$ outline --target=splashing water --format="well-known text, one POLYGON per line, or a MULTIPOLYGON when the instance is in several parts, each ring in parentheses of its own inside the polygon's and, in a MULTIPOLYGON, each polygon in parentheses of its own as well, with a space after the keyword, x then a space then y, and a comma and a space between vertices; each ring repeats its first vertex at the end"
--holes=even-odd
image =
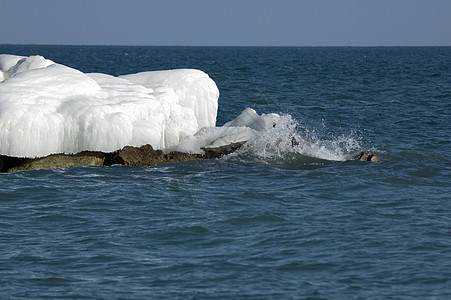
POLYGON ((295 168, 308 165, 321 165, 337 161, 343 161, 350 160, 361 148, 357 139, 350 135, 333 136, 329 138, 320 137, 317 129, 304 128, 289 114, 281 115, 274 119, 273 125, 268 127, 264 130, 259 131, 246 142, 240 150, 227 156, 225 159, 247 163, 267 164, 280 167, 295 168))

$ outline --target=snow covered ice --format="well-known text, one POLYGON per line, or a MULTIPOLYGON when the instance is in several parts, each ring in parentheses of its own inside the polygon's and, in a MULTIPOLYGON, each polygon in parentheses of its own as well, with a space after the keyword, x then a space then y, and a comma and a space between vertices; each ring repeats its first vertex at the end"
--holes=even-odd
POLYGON ((92 73, 86 74, 74 69, 51 61, 40 56, 25 57, 12 55, 0 55, 0 154, 21 157, 38 157, 56 153, 76 153, 84 150, 113 151, 128 145, 135 146, 150 144, 156 149, 171 149, 186 137, 193 135, 203 127, 215 127, 219 93, 215 83, 208 75, 199 70, 187 69, 147 72, 116 77, 104 74, 92 73))
POLYGON ((202 154, 201 147, 210 148, 224 146, 233 143, 247 141, 257 136, 259 132, 265 132, 273 128, 274 124, 278 122, 280 116, 273 113, 259 115, 253 108, 246 108, 238 117, 231 121, 226 123, 221 127, 205 127, 203 128, 193 136, 186 137, 175 149, 182 152, 202 154))

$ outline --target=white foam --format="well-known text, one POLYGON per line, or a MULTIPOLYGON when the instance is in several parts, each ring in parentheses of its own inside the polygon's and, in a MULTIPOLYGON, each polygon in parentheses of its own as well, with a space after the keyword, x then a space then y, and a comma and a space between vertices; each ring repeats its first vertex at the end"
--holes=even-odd
POLYGON ((247 108, 240 116, 223 126, 242 125, 253 129, 253 133, 241 149, 227 157, 231 160, 237 159, 241 161, 267 164, 284 165, 282 166, 294 167, 299 164, 321 163, 325 161, 344 161, 350 159, 352 153, 359 149, 358 142, 350 136, 331 137, 330 139, 319 138, 313 134, 306 134, 308 130, 299 126, 298 122, 289 115, 266 114, 258 115, 254 110, 247 108))
POLYGON ((53 153, 76 153, 84 150, 113 151, 127 145, 138 146, 149 143, 155 148, 164 150, 176 146, 184 137, 193 135, 203 126, 215 127, 219 92, 216 85, 203 71, 188 69, 140 73, 119 78, 104 74, 85 74, 77 70, 55 63, 40 56, 25 57, 10 55, 0 55, 0 154, 22 157, 34 157, 43 156, 53 153))

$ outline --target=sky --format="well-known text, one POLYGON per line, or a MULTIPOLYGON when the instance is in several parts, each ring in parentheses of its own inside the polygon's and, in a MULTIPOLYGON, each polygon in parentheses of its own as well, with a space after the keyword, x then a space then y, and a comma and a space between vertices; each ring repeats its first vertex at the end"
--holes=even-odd
POLYGON ((0 44, 52 44, 75 45, 133 45, 168 46, 451 46, 451 0, 0 0, 0 44))

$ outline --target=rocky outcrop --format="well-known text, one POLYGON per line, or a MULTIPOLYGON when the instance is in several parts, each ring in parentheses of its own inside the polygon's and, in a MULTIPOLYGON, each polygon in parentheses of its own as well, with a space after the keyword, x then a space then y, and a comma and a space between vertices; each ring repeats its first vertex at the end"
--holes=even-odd
POLYGON ((64 168, 86 166, 104 166, 105 159, 108 154, 100 152, 85 151, 75 154, 54 154, 44 157, 31 159, 33 158, 15 158, 16 164, 12 163, 14 158, 4 156, 0 157, 0 161, 7 162, 6 166, 3 162, 2 172, 9 172, 42 169, 64 168))
POLYGON ((100 166, 123 165, 134 167, 142 167, 171 162, 182 162, 200 159, 214 159, 230 153, 238 149, 244 143, 238 143, 227 146, 215 148, 208 148, 205 155, 192 154, 174 151, 166 154, 161 150, 154 150, 151 145, 146 145, 138 147, 127 146, 117 151, 108 153, 96 151, 85 151, 75 154, 52 154, 45 157, 37 158, 20 158, 0 155, 0 173, 41 169, 64 168, 86 166, 100 166))
POLYGON ((112 164, 121 164, 134 167, 139 166, 149 166, 158 164, 162 163, 173 162, 178 162, 189 161, 201 158, 200 156, 179 152, 171 152, 166 154, 161 150, 154 150, 151 145, 143 145, 145 146, 137 147, 127 146, 118 151, 113 154, 112 160, 112 164))
MULTIPOLYGON (((54 154, 39 158, 22 158, 0 155, 0 173, 30 170, 90 166, 99 166, 126 165, 132 167, 145 167, 163 163, 174 162, 183 162, 201 159, 213 159, 218 158, 236 151, 243 146, 246 142, 239 142, 224 146, 212 148, 202 148, 205 154, 192 154, 174 151, 166 154, 161 150, 154 150, 151 145, 146 145, 138 147, 127 146, 115 152, 85 151, 75 154, 54 154)), ((365 151, 356 156, 356 160, 376 162, 381 161, 377 155, 365 151)))

